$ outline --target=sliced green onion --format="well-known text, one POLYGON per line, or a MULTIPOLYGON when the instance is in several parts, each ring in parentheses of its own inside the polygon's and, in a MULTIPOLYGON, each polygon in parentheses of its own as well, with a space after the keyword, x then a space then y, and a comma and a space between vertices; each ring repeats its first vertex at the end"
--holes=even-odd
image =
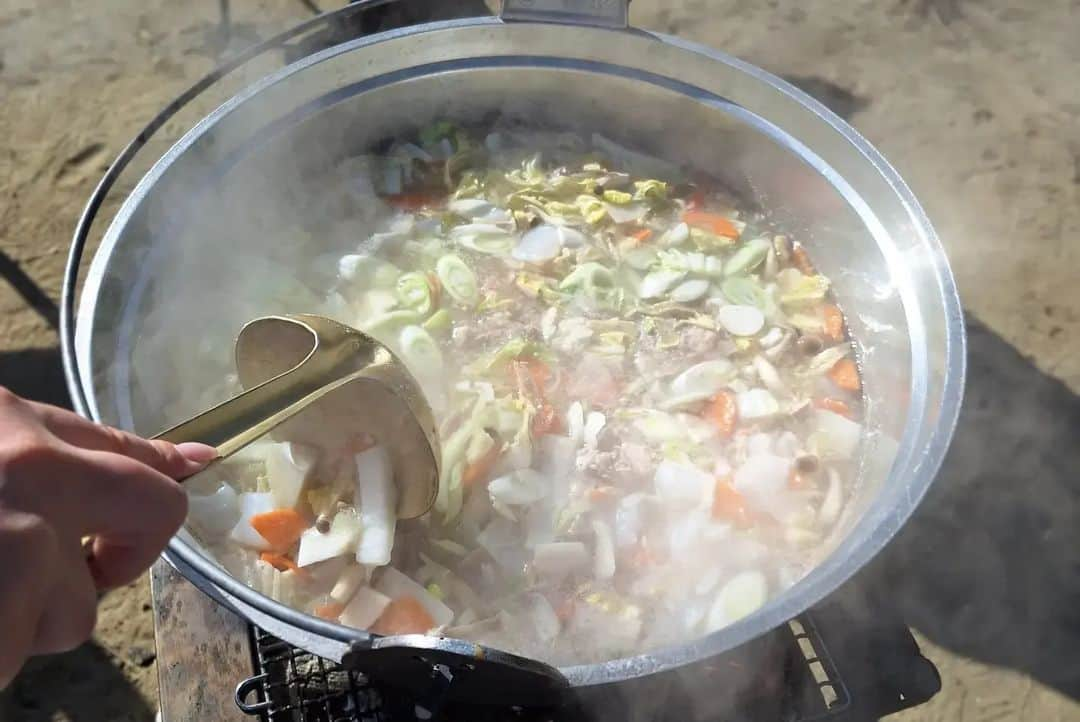
POLYGON ((749 273, 764 261, 769 248, 769 241, 760 238, 748 241, 728 259, 724 272, 726 276, 732 276, 749 273))
POLYGON ((441 333, 449 330, 452 326, 452 318, 450 313, 445 309, 440 309, 423 322, 422 327, 429 332, 436 332, 441 333))
POLYGON ((426 330, 419 326, 408 326, 402 330, 399 339, 399 344, 402 356, 411 370, 418 377, 422 379, 436 379, 441 375, 443 367, 443 360, 441 352, 435 340, 426 330))
POLYGON ((452 298, 460 304, 466 306, 476 305, 479 295, 476 276, 461 258, 453 254, 447 254, 439 259, 436 265, 436 272, 443 287, 452 298))
POLYGON ((401 305, 410 308, 423 315, 430 312, 432 305, 432 295, 430 286, 425 275, 417 272, 410 272, 402 275, 398 280, 396 286, 396 293, 401 305))
POLYGON ((724 297, 732 304, 750 306, 754 306, 760 309, 764 308, 766 304, 765 293, 759 284, 753 279, 745 277, 732 277, 724 280, 721 286, 721 291, 724 297))

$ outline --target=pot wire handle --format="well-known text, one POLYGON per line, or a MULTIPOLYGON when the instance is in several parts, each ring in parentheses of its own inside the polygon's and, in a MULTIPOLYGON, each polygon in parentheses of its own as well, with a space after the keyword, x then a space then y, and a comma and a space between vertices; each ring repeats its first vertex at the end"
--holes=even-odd
POLYGON ((628 0, 503 0, 499 18, 505 21, 517 21, 548 22, 625 29, 629 26, 628 0))

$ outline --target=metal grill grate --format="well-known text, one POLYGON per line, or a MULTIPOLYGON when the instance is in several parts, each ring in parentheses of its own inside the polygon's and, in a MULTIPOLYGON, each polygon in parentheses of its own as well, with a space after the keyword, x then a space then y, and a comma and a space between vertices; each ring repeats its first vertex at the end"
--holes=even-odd
MULTIPOLYGON (((511 720, 555 722, 604 722, 628 719, 639 707, 628 688, 609 690, 558 709, 537 710, 483 706, 421 704, 401 692, 375 684, 363 676, 289 645, 256 628, 252 628, 252 647, 256 674, 237 685, 236 700, 241 710, 268 722, 337 722, 355 720, 365 722, 399 722, 432 720, 477 722, 511 720)), ((784 663, 773 666, 775 680, 756 678, 753 686, 760 697, 738 698, 732 710, 740 719, 766 708, 768 716, 788 722, 798 722, 836 717, 850 705, 850 695, 813 621, 805 616, 774 632, 771 643, 782 645, 784 663)), ((649 722, 700 719, 700 711, 694 711, 681 675, 678 681, 668 679, 662 687, 652 686, 647 693, 657 714, 648 716, 649 722)), ((707 664, 707 685, 729 682, 723 670, 742 669, 739 650, 707 664)), ((719 713, 709 719, 726 720, 725 714, 719 713)))

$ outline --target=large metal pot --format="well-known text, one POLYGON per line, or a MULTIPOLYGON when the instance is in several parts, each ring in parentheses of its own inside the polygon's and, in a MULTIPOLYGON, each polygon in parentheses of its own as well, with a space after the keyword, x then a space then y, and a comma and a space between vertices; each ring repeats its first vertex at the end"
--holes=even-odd
MULTIPOLYGON (((948 445, 962 396, 965 339, 960 306, 947 262, 929 221, 900 177, 857 132, 817 102, 774 76, 722 53, 667 36, 626 28, 624 2, 582 2, 575 18, 547 12, 561 3, 532 0, 514 3, 531 19, 484 18, 428 24, 346 42, 301 60, 257 82, 208 115, 155 164, 122 205, 94 257, 74 314, 65 314, 65 349, 72 395, 94 419, 149 434, 165 427, 215 400, 216 380, 230 371, 232 338, 245 320, 260 313, 309 309, 283 307, 266 275, 301 260, 311 244, 337 237, 342 229, 322 228, 315 242, 273 232, 320 201, 297 178, 347 152, 441 116, 469 119, 496 111, 562 127, 602 130, 609 137, 718 176, 797 234, 829 277, 847 312, 863 368, 869 430, 856 494, 820 561, 808 576, 747 619, 691 643, 614 661, 554 669, 465 644, 419 638, 382 639, 298 613, 249 589, 207 558, 192 537, 182 534, 169 545, 168 558, 200 588, 262 627, 308 651, 365 668, 484 659, 502 671, 549 686, 592 686, 674 669, 739 646, 814 605, 870 560, 904 523, 931 483, 948 445)), ((66 292, 70 306, 84 239, 77 237, 66 292)))

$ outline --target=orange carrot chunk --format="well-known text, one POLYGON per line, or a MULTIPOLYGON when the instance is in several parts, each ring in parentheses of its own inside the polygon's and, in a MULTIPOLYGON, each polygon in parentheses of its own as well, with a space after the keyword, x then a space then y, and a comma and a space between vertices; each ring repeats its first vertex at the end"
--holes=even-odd
POLYGON ((499 457, 502 449, 498 444, 494 444, 490 449, 477 459, 471 463, 467 464, 462 475, 462 483, 464 488, 468 489, 479 483, 486 481, 492 468, 499 457))
POLYGON ((344 605, 336 602, 332 602, 327 604, 317 606, 314 610, 314 615, 329 621, 336 621, 340 616, 344 609, 344 605))
POLYGON ((251 516, 250 525, 276 550, 283 550, 287 549, 298 540, 301 535, 310 525, 307 519, 294 509, 282 508, 251 516))
POLYGON ((405 596, 394 600, 388 605, 371 628, 371 632, 384 635, 413 634, 421 634, 435 626, 434 620, 420 602, 411 596, 405 596))
POLYGON ((830 411, 849 418, 853 418, 853 413, 851 408, 847 403, 842 400, 829 397, 813 398, 813 406, 817 408, 830 411))
POLYGON ((732 522, 741 527, 750 526, 750 516, 747 511, 745 497, 733 487, 728 479, 723 479, 717 479, 714 489, 714 494, 712 510, 712 514, 715 519, 732 522))
POLYGON ((684 214, 683 219, 688 225, 706 230, 716 235, 734 239, 740 235, 739 231, 731 220, 722 215, 696 210, 689 210, 684 214))
POLYGON ((859 390, 861 386, 857 368, 855 364, 851 359, 844 358, 837 361, 833 366, 828 373, 829 378, 840 388, 847 391, 855 392, 859 390))
POLYGON ((562 426, 561 419, 555 408, 550 404, 545 402, 541 404, 533 418, 531 428, 533 437, 538 438, 547 434, 558 434, 562 432, 562 426))
POLYGON ((843 315, 839 308, 832 304, 826 304, 824 308, 824 329, 827 335, 833 340, 840 341, 844 339, 844 320, 843 315))
POLYGON ((272 552, 264 552, 259 555, 261 560, 271 565, 279 571, 284 572, 292 570, 299 573, 302 572, 301 568, 291 559, 286 556, 272 552))
POLYGON ((635 240, 637 244, 641 244, 649 240, 653 236, 653 231, 648 228, 643 228, 631 234, 631 238, 635 240))
POLYGON ((793 264, 799 271, 805 275, 816 275, 816 270, 805 249, 800 245, 795 244, 791 251, 793 264))
POLYGON ((734 394, 729 391, 722 391, 711 399, 705 410, 705 417, 716 425, 722 437, 730 438, 734 432, 737 422, 737 406, 734 394))

